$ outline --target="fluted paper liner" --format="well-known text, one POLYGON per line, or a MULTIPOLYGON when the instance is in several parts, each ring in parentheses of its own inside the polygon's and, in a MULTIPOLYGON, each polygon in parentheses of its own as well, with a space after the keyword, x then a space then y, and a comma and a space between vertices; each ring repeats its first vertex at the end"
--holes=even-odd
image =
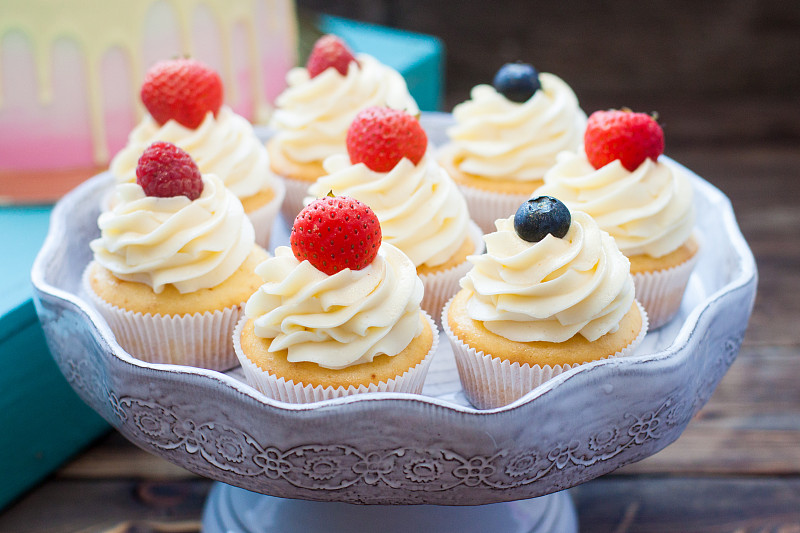
MULTIPOLYGON (((443 271, 420 275, 424 288, 424 295, 421 304, 421 308, 434 318, 438 325, 444 305, 460 288, 459 281, 468 272, 472 265, 467 260, 447 270, 443 271)), ((483 253, 485 246, 480 228, 472 221, 469 230, 471 239, 475 246, 473 254, 479 254, 483 253)))
POLYGON ((282 205, 285 196, 286 188, 283 182, 280 178, 275 177, 272 184, 275 196, 271 201, 252 212, 246 213, 253 226, 255 234, 255 242, 264 249, 269 250, 270 239, 273 225, 276 216, 282 205))
MULTIPOLYGON (((442 326, 452 346, 459 375, 465 395, 472 405, 480 409, 489 409, 506 405, 516 400, 546 381, 568 370, 585 363, 580 363, 551 366, 522 364, 492 356, 467 345, 452 332, 447 321, 447 314, 452 298, 443 309, 442 326)), ((648 317, 641 304, 635 299, 642 317, 642 327, 636 338, 627 346, 614 354, 598 359, 604 359, 631 355, 644 338, 648 329, 648 317)))
POLYGON ((538 186, 537 182, 531 184, 531 193, 525 194, 503 193, 474 188, 462 184, 458 184, 460 190, 466 200, 471 218, 481 229, 485 233, 496 232, 495 221, 501 218, 507 218, 515 213, 521 204, 527 200, 538 186))
POLYGON ((438 329, 430 315, 424 313, 433 333, 432 346, 424 359, 401 375, 393 379, 375 384, 344 387, 322 386, 314 386, 276 376, 263 370, 247 358, 241 347, 241 333, 248 317, 242 317, 233 332, 233 346, 240 362, 248 383, 269 397, 289 403, 308 403, 368 392, 397 392, 420 393, 429 367, 438 346, 438 329))
POLYGON ((218 311, 171 316, 130 311, 111 304, 99 297, 90 286, 87 266, 83 275, 83 288, 95 307, 108 323, 119 344, 133 357, 152 363, 177 364, 223 371, 235 367, 238 362, 230 340, 233 331, 243 312, 245 303, 218 311))
POLYGON ((699 254, 699 250, 692 257, 683 263, 669 269, 632 274, 634 280, 636 297, 648 314, 651 331, 667 323, 679 310, 688 281, 699 254))

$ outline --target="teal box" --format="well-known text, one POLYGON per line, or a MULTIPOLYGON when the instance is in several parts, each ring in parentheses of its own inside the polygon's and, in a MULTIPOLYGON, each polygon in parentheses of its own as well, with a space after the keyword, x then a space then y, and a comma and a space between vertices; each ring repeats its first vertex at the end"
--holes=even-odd
POLYGON ((410 92, 417 102, 420 109, 424 111, 440 111, 443 99, 444 59, 444 45, 440 40, 432 36, 378 26, 331 16, 324 15, 319 18, 318 27, 324 33, 332 33, 341 36, 355 52, 369 53, 384 63, 394 68, 405 77, 410 92))
POLYGON ((106 422, 82 402, 64 378, 50 354, 31 299, 30 271, 35 257, 44 240, 49 223, 50 207, 0 207, 0 246, 3 256, 0 260, 0 369, 0 435, 0 510, 21 493, 31 487, 108 429, 106 422))

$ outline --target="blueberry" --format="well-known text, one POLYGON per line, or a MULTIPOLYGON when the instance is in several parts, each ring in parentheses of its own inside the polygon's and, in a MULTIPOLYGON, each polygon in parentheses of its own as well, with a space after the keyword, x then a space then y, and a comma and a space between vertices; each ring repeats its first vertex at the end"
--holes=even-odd
POLYGON ((541 88, 538 71, 532 65, 519 62, 514 63, 507 63, 500 68, 494 78, 493 85, 496 90, 510 100, 519 103, 523 103, 533 96, 535 92, 541 88))
POLYGON ((548 196, 540 196, 528 200, 519 207, 514 217, 514 227, 518 236, 527 242, 540 242, 547 234, 551 234, 558 238, 563 238, 568 232, 571 222, 571 215, 569 209, 558 199, 548 196))

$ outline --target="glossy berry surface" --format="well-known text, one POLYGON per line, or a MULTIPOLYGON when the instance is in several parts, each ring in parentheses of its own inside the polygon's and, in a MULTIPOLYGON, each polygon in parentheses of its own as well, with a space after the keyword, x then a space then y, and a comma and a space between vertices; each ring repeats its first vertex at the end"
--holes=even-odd
POLYGON ((531 65, 524 63, 518 62, 516 63, 508 63, 502 66, 496 74, 493 81, 493 85, 496 90, 510 100, 519 103, 525 102, 533 96, 541 87, 538 71, 531 65))
POLYGON ((343 196, 333 197, 329 196, 314 201, 304 208, 295 219, 290 236, 291 249, 298 261, 308 260, 314 267, 328 275, 332 275, 344 269, 361 270, 371 263, 377 255, 382 239, 381 229, 377 216, 366 204, 352 198, 343 196))
POLYGON ((223 83, 217 72, 200 62, 192 59, 176 59, 157 63, 146 73, 140 94, 143 103, 150 114, 160 126, 171 119, 190 129, 196 129, 203 121, 209 110, 216 116, 223 102, 223 83))
POLYGON ((642 113, 620 110, 596 111, 588 119, 584 137, 584 148, 589 162, 596 170, 616 160, 620 161, 624 168, 631 172, 635 170, 648 158, 655 160, 664 152, 664 135, 661 127, 652 116, 642 113))
POLYGON ((563 238, 569 230, 571 222, 571 215, 569 209, 558 199, 548 196, 541 196, 527 200, 519 207, 514 217, 514 227, 518 236, 527 242, 540 242, 546 235, 551 234, 558 238, 563 238))
POLYGON ((341 38, 331 34, 321 36, 318 40, 317 40, 307 61, 306 67, 310 77, 313 78, 320 74, 330 67, 335 68, 342 76, 346 75, 351 62, 357 62, 352 52, 347 46, 341 38))
POLYGON ((403 111, 382 107, 368 107, 358 113, 348 129, 346 140, 346 145, 351 164, 363 163, 372 170, 378 172, 390 172, 402 158, 406 156, 415 166, 422 159, 427 148, 427 135, 415 117, 403 111))
POLYGON ((147 196, 156 197, 173 197, 182 195, 192 200, 198 199, 204 189, 201 174, 196 164, 188 153, 171 143, 158 141, 151 144, 143 153, 138 162, 136 169, 136 181, 143 189, 147 196))

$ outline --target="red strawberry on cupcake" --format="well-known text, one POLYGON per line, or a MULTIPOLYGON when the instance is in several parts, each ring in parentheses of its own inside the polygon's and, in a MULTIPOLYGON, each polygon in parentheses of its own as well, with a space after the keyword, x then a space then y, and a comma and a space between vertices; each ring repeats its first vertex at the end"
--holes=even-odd
POLYGON ((219 74, 211 68, 196 60, 184 58, 158 62, 147 72, 141 90, 141 100, 151 115, 160 126, 172 119, 190 129, 196 129, 202 122, 209 111, 216 116, 223 102, 223 85, 219 74))
POLYGON ((594 168, 598 169, 615 160, 619 160, 624 168, 632 172, 648 158, 655 160, 664 152, 664 135, 662 129, 653 117, 644 113, 637 113, 627 110, 596 111, 589 117, 584 137, 584 147, 588 160, 594 168))
POLYGON ((320 74, 331 67, 337 70, 341 75, 346 76, 350 63, 354 62, 358 63, 352 52, 347 46, 342 39, 332 34, 328 34, 321 37, 317 40, 307 61, 306 67, 310 77, 313 78, 320 74))
POLYGON ((404 157, 408 159, 415 165, 419 163, 427 150, 427 136, 416 117, 403 111, 384 107, 368 107, 358 113, 348 129, 346 143, 351 164, 363 163, 372 170, 378 172, 389 172, 404 157))
POLYGON ((355 199, 343 196, 327 196, 314 201, 304 208, 296 218, 291 231, 290 240, 291 249, 298 261, 308 260, 314 267, 328 275, 332 275, 344 269, 360 270, 366 267, 375 259, 382 240, 381 228, 377 217, 370 207, 355 199))

